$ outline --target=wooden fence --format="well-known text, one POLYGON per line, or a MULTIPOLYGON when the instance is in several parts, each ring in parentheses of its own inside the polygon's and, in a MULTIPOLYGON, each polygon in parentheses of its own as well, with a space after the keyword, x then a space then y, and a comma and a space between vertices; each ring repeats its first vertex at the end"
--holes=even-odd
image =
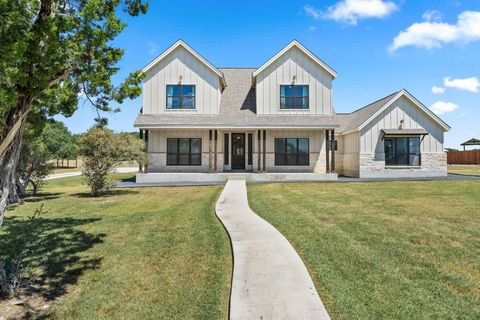
POLYGON ((467 151, 458 151, 448 152, 447 155, 447 163, 450 164, 480 164, 480 150, 471 150, 467 151))

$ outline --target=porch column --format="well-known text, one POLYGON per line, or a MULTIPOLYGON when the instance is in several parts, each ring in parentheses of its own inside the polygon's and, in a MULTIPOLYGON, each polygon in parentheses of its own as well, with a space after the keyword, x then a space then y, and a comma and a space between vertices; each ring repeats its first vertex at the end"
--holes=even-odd
POLYGON ((326 138, 325 137, 326 149, 326 173, 330 173, 330 163, 329 144, 329 140, 330 130, 326 130, 325 132, 326 138))
MULTIPOLYGON (((141 128, 139 131, 139 137, 142 141, 144 140, 143 137, 143 131, 141 128)), ((140 162, 138 165, 139 165, 139 172, 142 173, 143 173, 143 166, 140 162)), ((145 143, 145 149, 146 151, 146 147, 147 147, 145 143)))
MULTIPOLYGON (((144 142, 145 146, 145 151, 147 154, 148 157, 148 135, 149 131, 140 129, 139 132, 140 140, 141 138, 144 142)), ((148 169, 148 163, 147 161, 147 164, 143 164, 139 163, 139 172, 142 173, 147 173, 148 169)), ((148 161, 148 159, 146 160, 148 161)))
POLYGON ((218 130, 215 129, 214 132, 214 172, 217 173, 217 148, 218 134, 218 130))
POLYGON ((266 130, 263 130, 263 172, 266 172, 266 130))
POLYGON ((331 168, 331 172, 334 173, 335 173, 335 148, 334 144, 335 138, 335 130, 331 130, 332 149, 331 152, 332 159, 331 168))
POLYGON ((258 156, 258 164, 257 171, 260 172, 261 172, 261 130, 257 130, 257 134, 258 146, 257 150, 258 156))
POLYGON ((208 172, 211 173, 212 171, 212 130, 209 130, 209 158, 208 156, 209 161, 208 172))

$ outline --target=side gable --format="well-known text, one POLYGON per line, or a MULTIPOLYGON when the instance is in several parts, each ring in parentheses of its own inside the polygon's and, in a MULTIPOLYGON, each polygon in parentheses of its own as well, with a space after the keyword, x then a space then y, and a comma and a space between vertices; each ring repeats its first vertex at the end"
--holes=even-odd
POLYGON ((377 101, 351 113, 346 115, 341 115, 342 124, 340 130, 343 134, 361 130, 371 123, 371 122, 389 107, 403 97, 410 101, 419 109, 429 117, 435 123, 439 125, 444 132, 449 131, 450 127, 441 119, 406 90, 404 88, 403 90, 396 92, 377 101))
POLYGON ((450 126, 447 124, 439 117, 412 95, 408 91, 404 89, 399 92, 389 101, 378 110, 374 113, 365 121, 360 125, 358 129, 361 130, 366 126, 391 105, 395 102, 402 97, 404 97, 411 101, 418 108, 425 113, 446 132, 450 130, 450 126))
POLYGON ((293 40, 290 44, 285 47, 279 52, 259 68, 255 71, 254 71, 252 75, 254 83, 255 85, 255 80, 258 75, 263 72, 266 68, 272 64, 277 60, 283 55, 294 47, 299 49, 303 53, 307 56, 318 65, 321 67, 331 75, 333 79, 337 77, 337 73, 329 66, 323 61, 310 51, 307 49, 296 40, 293 40))
POLYGON ((142 70, 142 72, 147 73, 156 66, 159 62, 163 60, 169 55, 177 49, 177 48, 182 47, 186 50, 207 67, 216 74, 219 78, 223 88, 225 88, 226 84, 225 79, 223 73, 216 68, 209 62, 199 54, 195 51, 182 40, 180 39, 171 46, 157 57, 145 67, 142 70))

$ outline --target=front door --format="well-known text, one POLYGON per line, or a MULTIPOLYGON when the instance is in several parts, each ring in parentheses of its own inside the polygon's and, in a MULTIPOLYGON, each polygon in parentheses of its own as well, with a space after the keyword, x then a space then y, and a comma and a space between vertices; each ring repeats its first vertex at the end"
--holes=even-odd
POLYGON ((232 133, 232 166, 231 166, 233 170, 245 169, 245 134, 243 133, 232 133))

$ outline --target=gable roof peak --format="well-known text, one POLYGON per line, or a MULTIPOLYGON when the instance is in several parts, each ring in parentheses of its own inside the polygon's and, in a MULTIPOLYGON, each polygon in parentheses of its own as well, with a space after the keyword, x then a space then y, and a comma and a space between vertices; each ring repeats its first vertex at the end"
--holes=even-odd
POLYGON ((150 71, 155 65, 179 47, 183 47, 186 50, 216 74, 217 74, 223 87, 226 87, 225 77, 224 77, 223 73, 214 66, 207 60, 188 45, 184 40, 180 38, 173 44, 164 51, 146 66, 142 70, 143 73, 150 71))
POLYGON ((334 78, 336 78, 337 74, 335 70, 329 66, 322 60, 309 50, 305 47, 297 40, 293 39, 290 43, 281 50, 269 60, 260 67, 253 73, 252 77, 255 78, 263 71, 275 61, 292 48, 296 47, 311 59, 317 64, 319 65, 326 71, 334 78))

